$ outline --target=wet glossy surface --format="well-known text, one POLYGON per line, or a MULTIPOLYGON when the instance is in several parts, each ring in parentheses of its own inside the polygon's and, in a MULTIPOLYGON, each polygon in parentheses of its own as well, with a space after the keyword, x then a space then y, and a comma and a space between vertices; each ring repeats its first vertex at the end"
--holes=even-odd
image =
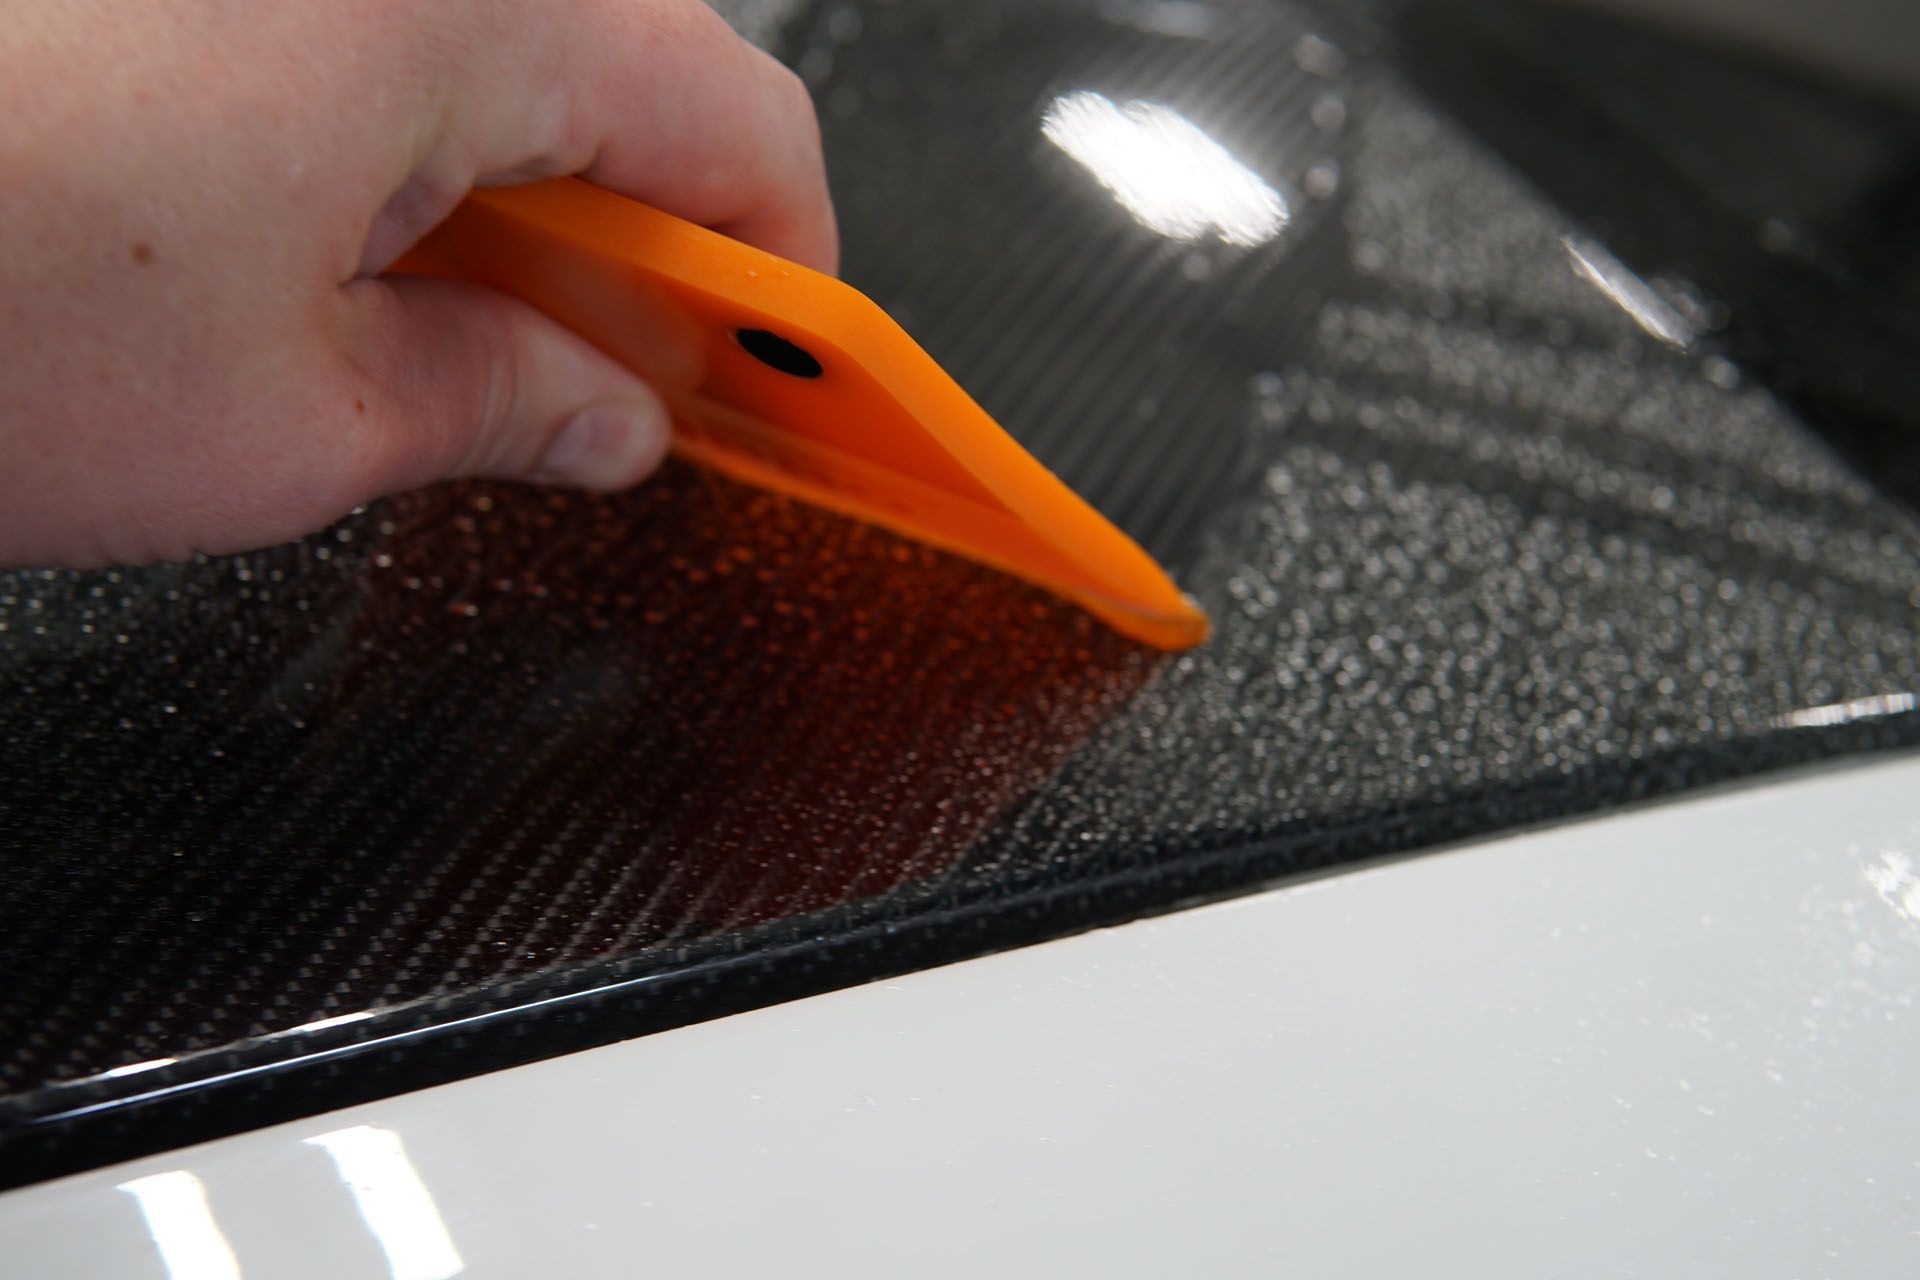
POLYGON ((1909 1071, 1920 1045, 1919 761, 1907 758, 1535 832, 921 973, 450 1085, 0 1196, 0 1251, 19 1280, 222 1275, 204 1262, 228 1257, 251 1278, 723 1274, 980 1276, 984 1274, 1773 1277, 1905 1275, 1912 1267, 1920 1112, 1909 1071))
MULTIPOLYGON (((1735 355, 1742 316, 1671 271, 1642 273, 1404 85, 1387 27, 1283 5, 960 1, 821 5, 798 14, 788 48, 822 101, 853 279, 891 309, 1009 429, 1174 567, 1219 625, 1211 645, 1171 661, 1137 650, 1072 609, 991 573, 680 467, 635 494, 600 500, 473 485, 392 500, 294 548, 140 572, 0 578, 0 1076, 5 1174, 15 1181, 1072 931, 1296 873, 1835 754, 1920 741, 1920 536, 1883 471, 1852 469, 1826 442, 1855 419, 1803 416, 1735 355)), ((1861 360, 1892 361, 1905 330, 1878 320, 1859 329, 1861 360)), ((1863 300, 1862 315, 1912 318, 1892 288, 1863 300)))

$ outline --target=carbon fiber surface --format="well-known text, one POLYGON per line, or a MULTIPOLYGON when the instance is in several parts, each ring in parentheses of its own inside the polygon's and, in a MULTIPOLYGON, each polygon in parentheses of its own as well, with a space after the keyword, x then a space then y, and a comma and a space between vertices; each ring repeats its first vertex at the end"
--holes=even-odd
MULTIPOLYGON (((1315 869, 1846 752, 1920 742, 1920 537, 1911 518, 1775 395, 1767 362, 1735 363, 1743 318, 1672 265, 1646 279, 1402 82, 1368 22, 1259 3, 870 2, 801 11, 787 47, 822 102, 853 280, 886 304, 1015 434, 1173 565, 1220 626, 1207 648, 1170 661, 1131 647, 1076 611, 990 572, 680 466, 633 494, 603 499, 470 484, 392 499, 294 547, 150 570, 0 577, 0 1157, 11 1182, 1131 916, 1315 869)), ((1899 322, 1861 324, 1862 360, 1913 360, 1908 302, 1863 293, 1899 322)), ((1630 148, 1588 157, 1633 172, 1630 148)))

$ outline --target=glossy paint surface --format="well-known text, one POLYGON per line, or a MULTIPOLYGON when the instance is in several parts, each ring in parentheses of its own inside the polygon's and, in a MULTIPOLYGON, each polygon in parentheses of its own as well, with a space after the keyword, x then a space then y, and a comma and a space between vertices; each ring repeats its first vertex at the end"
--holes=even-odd
POLYGON ((1889 1276, 1907 1273, 1920 1245, 1920 1104, 1909 1071, 1920 1049, 1920 760, 1907 757, 1535 832, 1012 952, 532 1065, 0 1196, 0 1253, 10 1277, 719 1275, 1242 1275, 1889 1276))

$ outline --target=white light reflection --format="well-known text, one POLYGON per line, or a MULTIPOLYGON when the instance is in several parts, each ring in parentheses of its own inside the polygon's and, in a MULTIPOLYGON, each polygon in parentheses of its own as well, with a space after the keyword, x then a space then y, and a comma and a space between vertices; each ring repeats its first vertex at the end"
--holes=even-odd
POLYGON ((325 1149, 354 1199, 360 1215, 385 1254, 393 1280, 447 1280, 465 1268, 430 1193, 407 1154, 397 1132, 373 1126, 356 1126, 308 1138, 306 1143, 325 1149))
POLYGON ((1920 922, 1920 876, 1916 876, 1912 861, 1906 854, 1898 852, 1883 852, 1878 864, 1864 867, 1864 877, 1885 902, 1915 922, 1920 922))
POLYGON ((112 1068, 99 1073, 100 1079, 115 1079, 142 1073, 172 1064, 179 1060, 174 1057, 165 1057, 156 1059, 143 1061, 112 1068))
POLYGON ((133 1179, 116 1187, 135 1198, 170 1280, 240 1280, 241 1271, 233 1250, 213 1217, 203 1182, 191 1172, 179 1170, 133 1179))
POLYGON ((351 1024, 375 1017, 375 1011, 367 1010, 331 1016, 280 1030, 269 1034, 276 1036, 288 1036, 308 1033, 351 1024))
POLYGON ((1596 242, 1582 238, 1562 237, 1562 243, 1577 273, 1595 285, 1651 336, 1672 346, 1687 349, 1698 338, 1698 332, 1678 310, 1659 295, 1652 287, 1596 242))
POLYGON ((1192 242, 1213 233, 1230 245, 1250 248, 1275 238, 1289 221, 1290 207, 1280 193, 1180 113, 1161 103, 1135 99, 1120 105, 1098 92, 1078 91, 1056 98, 1043 114, 1042 134, 1084 167, 1139 223, 1168 238, 1192 242))
POLYGON ((1910 712, 1920 705, 1920 697, 1910 691, 1870 696, 1846 702, 1821 705, 1797 710, 1776 718, 1774 722, 1777 727, 1830 727, 1864 719, 1871 719, 1910 712))

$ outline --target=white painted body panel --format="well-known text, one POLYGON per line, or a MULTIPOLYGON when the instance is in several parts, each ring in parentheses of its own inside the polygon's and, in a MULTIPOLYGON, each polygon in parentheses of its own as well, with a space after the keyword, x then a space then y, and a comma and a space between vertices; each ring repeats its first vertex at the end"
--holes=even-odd
POLYGON ((1920 1020, 1920 759, 1862 765, 1491 841, 540 1063, 0 1195, 0 1271, 9 1277, 864 1275, 1894 1276, 1920 1274, 1920 1020))

